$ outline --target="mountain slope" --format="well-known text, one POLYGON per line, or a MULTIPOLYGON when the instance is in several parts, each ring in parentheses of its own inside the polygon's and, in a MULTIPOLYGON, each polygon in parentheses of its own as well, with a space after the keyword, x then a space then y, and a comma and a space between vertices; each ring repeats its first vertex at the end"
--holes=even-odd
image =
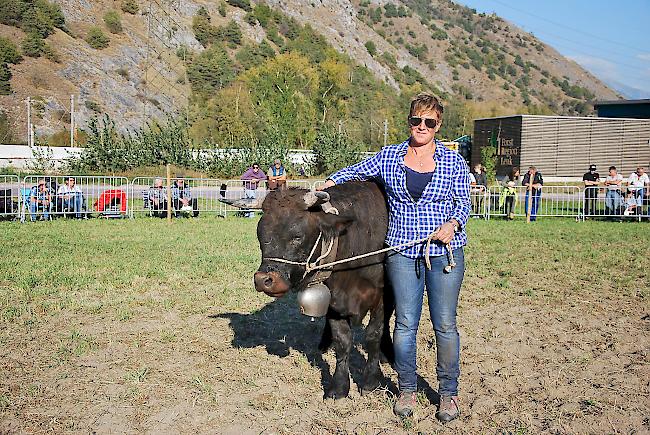
MULTIPOLYGON (((181 113, 189 104, 199 108, 206 100, 198 98, 188 83, 186 69, 204 48, 197 39, 192 25, 203 6, 213 27, 225 29, 234 22, 241 33, 241 42, 225 47, 230 58, 265 40, 275 53, 280 53, 294 23, 310 26, 338 51, 370 70, 375 77, 406 97, 415 90, 428 87, 441 94, 448 105, 465 104, 463 125, 474 116, 485 116, 516 111, 539 113, 590 114, 589 98, 616 99, 617 94, 574 62, 567 59, 532 36, 496 16, 481 14, 446 0, 407 0, 403 2, 331 0, 269 0, 267 4, 275 11, 291 18, 279 24, 280 41, 254 17, 257 9, 246 0, 231 0, 230 4, 204 0, 140 0, 135 14, 119 11, 125 1, 58 0, 68 32, 56 29, 45 41, 58 54, 58 63, 44 57, 34 58, 25 56, 19 64, 9 66, 13 76, 10 81, 12 94, 0 97, 0 105, 7 114, 18 140, 25 140, 26 108, 24 101, 29 96, 36 100, 33 110, 37 135, 48 136, 69 127, 70 94, 77 95, 75 116, 79 127, 84 127, 92 116, 108 112, 120 131, 134 130, 153 119, 160 119, 171 113, 181 113), (109 39, 109 46, 98 51, 85 40, 94 26, 101 28, 109 39), (110 9, 120 12, 122 32, 108 33, 103 17, 110 9)), ((20 44, 28 35, 15 26, 0 24, 0 35, 20 44)), ((244 73, 243 62, 236 60, 233 73, 244 73)))

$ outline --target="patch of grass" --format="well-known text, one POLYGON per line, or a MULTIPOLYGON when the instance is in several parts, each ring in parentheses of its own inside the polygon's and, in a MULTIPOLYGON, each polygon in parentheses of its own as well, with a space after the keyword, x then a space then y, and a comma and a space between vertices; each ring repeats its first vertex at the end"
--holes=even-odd
POLYGON ((128 379, 137 383, 140 383, 145 381, 149 372, 149 368, 147 367, 142 367, 140 368, 135 370, 127 374, 127 379, 128 379))

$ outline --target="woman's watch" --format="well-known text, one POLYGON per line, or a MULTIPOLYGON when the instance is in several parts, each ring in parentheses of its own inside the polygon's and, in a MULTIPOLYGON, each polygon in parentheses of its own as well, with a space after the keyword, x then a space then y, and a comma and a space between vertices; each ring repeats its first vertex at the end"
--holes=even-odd
POLYGON ((457 220, 453 219, 448 222, 452 223, 454 226, 454 231, 455 233, 459 233, 461 230, 460 224, 459 224, 457 220))

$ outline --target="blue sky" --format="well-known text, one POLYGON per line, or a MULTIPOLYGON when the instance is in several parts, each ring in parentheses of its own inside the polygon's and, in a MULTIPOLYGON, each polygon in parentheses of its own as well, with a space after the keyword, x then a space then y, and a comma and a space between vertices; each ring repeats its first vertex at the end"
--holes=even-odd
POLYGON ((494 13, 531 33, 566 56, 574 60, 627 98, 650 98, 650 0, 455 0, 459 3, 474 8, 479 12, 494 13))

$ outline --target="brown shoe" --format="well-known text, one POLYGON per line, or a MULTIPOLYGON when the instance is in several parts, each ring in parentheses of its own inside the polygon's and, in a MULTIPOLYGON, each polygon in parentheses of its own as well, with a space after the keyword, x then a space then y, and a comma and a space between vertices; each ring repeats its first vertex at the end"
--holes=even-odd
POLYGON ((444 424, 453 420, 460 416, 460 412, 458 398, 458 396, 442 396, 440 399, 440 404, 438 412, 436 414, 436 418, 444 424))
POLYGON ((415 408, 417 401, 416 392, 401 392, 399 396, 394 405, 393 410, 396 415, 402 418, 406 418, 413 415, 413 409, 415 408))

